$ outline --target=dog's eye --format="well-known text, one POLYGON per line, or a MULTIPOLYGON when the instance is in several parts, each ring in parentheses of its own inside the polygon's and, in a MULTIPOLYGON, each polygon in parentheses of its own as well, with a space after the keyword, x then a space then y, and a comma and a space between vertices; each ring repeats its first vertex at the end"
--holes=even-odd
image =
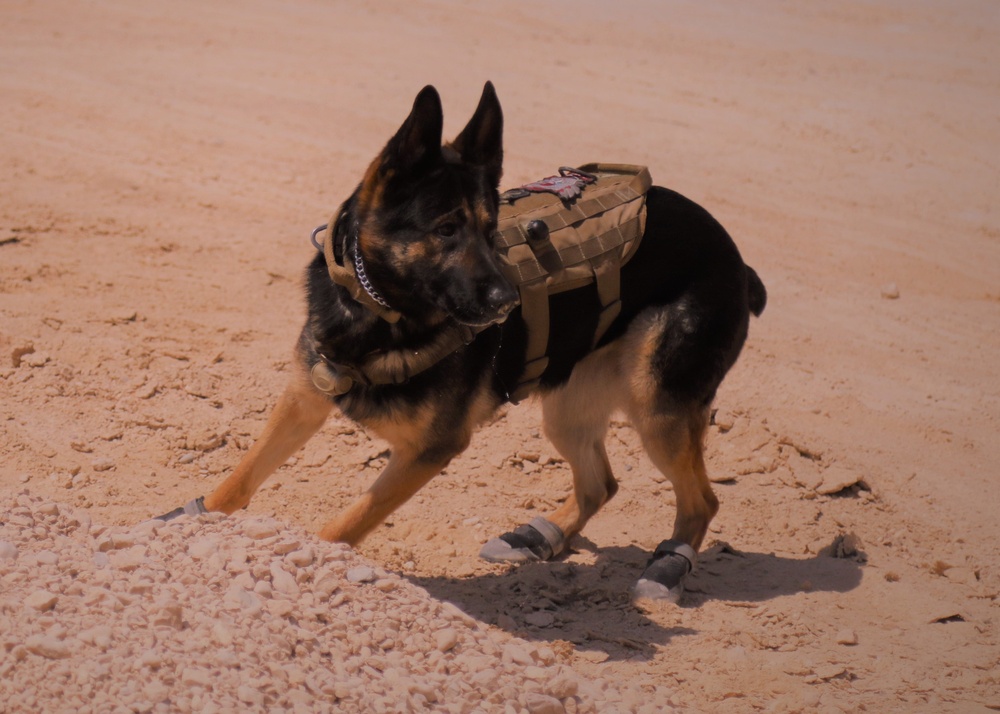
POLYGON ((446 238, 454 236, 457 230, 457 225, 452 222, 446 222, 439 225, 435 230, 436 234, 442 237, 446 238))

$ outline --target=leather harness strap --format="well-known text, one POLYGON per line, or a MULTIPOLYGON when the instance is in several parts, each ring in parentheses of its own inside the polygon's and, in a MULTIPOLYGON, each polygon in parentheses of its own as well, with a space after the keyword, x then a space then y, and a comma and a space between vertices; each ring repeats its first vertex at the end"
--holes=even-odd
MULTIPOLYGON (((379 317, 391 323, 397 322, 401 317, 400 313, 380 303, 363 285, 356 274, 352 262, 345 259, 343 266, 336 260, 335 231, 340 220, 344 218, 345 211, 343 207, 333 216, 322 234, 322 246, 327 265, 328 271, 333 282, 347 289, 353 299, 363 305, 379 317)), ((353 228, 356 243, 359 228, 356 224, 353 228)), ((355 249, 360 255, 360 249, 355 243, 355 249)))

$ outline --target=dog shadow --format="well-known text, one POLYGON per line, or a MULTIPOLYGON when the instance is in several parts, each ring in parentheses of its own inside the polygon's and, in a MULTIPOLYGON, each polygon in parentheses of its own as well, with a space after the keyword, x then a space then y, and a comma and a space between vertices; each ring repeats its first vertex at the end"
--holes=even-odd
POLYGON ((788 558, 769 553, 741 552, 721 543, 702 551, 697 569, 688 577, 681 605, 631 600, 631 590, 650 554, 636 546, 599 548, 584 538, 574 540, 575 552, 594 554, 593 563, 583 564, 565 559, 547 563, 529 563, 467 578, 405 576, 436 598, 453 604, 472 617, 532 642, 568 643, 595 660, 650 660, 661 647, 698 631, 684 625, 688 611, 697 610, 710 601, 758 603, 802 592, 848 592, 859 585, 863 574, 864 552, 845 556, 837 541, 812 558, 788 558))

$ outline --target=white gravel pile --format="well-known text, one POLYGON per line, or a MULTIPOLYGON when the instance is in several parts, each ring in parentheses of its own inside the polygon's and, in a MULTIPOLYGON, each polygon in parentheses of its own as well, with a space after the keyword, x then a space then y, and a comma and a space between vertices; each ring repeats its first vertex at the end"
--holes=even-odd
POLYGON ((92 525, 88 514, 24 494, 0 500, 0 708, 5 712, 298 712, 363 711, 530 712, 535 713, 636 711, 642 694, 601 680, 587 681, 557 660, 551 649, 487 629, 451 605, 434 600, 424 590, 361 559, 347 546, 322 542, 300 530, 266 519, 213 515, 141 524, 130 529, 92 525))

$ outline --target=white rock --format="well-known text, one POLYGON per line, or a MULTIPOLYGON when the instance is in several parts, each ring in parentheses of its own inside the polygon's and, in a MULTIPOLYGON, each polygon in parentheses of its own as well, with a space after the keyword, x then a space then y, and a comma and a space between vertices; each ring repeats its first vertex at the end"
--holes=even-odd
POLYGON ((285 555, 297 550, 300 546, 300 541, 296 540, 284 540, 275 544, 273 548, 273 553, 277 555, 285 555))
POLYGON ((528 652, 518 645, 513 642, 509 642, 504 647, 502 653, 502 660, 504 663, 528 666, 533 665, 534 661, 528 652))
POLYGON ((275 536, 278 532, 276 526, 270 523, 259 521, 249 521, 244 524, 243 529, 244 534, 251 538, 259 540, 275 536))
POLYGON ((24 645, 29 652, 50 659, 61 659, 71 657, 71 652, 69 646, 65 641, 53 636, 36 634, 28 637, 25 641, 24 645))
POLYGON ((45 590, 38 590, 25 597, 23 601, 24 605, 39 612, 45 612, 54 608, 60 596, 45 590))
POLYGON ((206 537, 194 541, 189 544, 187 548, 188 553, 193 557, 200 560, 205 559, 218 552, 220 544, 219 539, 211 537, 206 537))
POLYGON ((525 706, 530 714, 564 714, 565 709, 559 700, 551 696, 533 692, 529 692, 525 694, 525 706))
POLYGON ((291 574, 284 570, 278 562, 273 562, 270 567, 270 571, 272 579, 272 587, 277 591, 292 597, 298 597, 300 593, 300 589, 295 579, 291 574))
POLYGON ((192 667, 182 669, 181 676, 181 682, 187 686, 200 686, 206 688, 210 687, 213 681, 213 674, 209 671, 192 667))
POLYGON ((145 547, 141 545, 137 545, 125 550, 112 552, 110 555, 110 561, 113 566, 118 569, 127 572, 132 571, 146 564, 147 560, 145 547))
POLYGON ((556 676, 550 679, 546 687, 549 694, 561 700, 576 695, 578 691, 578 680, 564 671, 560 671, 556 676))
POLYGON ((368 566, 357 566, 347 570, 345 578, 350 582, 354 583, 365 582, 369 582, 375 579, 375 574, 374 569, 368 566))
POLYGON ((82 641, 93 645, 103 650, 107 650, 111 644, 113 639, 113 631, 111 627, 106 625, 99 625, 83 631, 79 633, 78 638, 82 641))
POLYGON ((881 296, 885 299, 897 299, 901 296, 898 287, 895 283, 886 283, 881 286, 881 296))
POLYGON ((842 629, 837 633, 836 640, 837 644, 846 645, 854 645, 858 644, 858 637, 855 631, 848 629, 842 629))
POLYGON ((456 646, 459 640, 457 631, 453 628, 447 628, 437 632, 435 635, 436 648, 442 652, 447 652, 456 646))
POLYGON ((308 546, 302 549, 291 552, 287 557, 287 560, 298 567, 306 567, 312 564, 315 558, 313 549, 308 546))
POLYGON ((233 640, 233 632, 226 624, 220 621, 216 621, 212 627, 212 635, 216 642, 226 647, 232 644, 233 640))

